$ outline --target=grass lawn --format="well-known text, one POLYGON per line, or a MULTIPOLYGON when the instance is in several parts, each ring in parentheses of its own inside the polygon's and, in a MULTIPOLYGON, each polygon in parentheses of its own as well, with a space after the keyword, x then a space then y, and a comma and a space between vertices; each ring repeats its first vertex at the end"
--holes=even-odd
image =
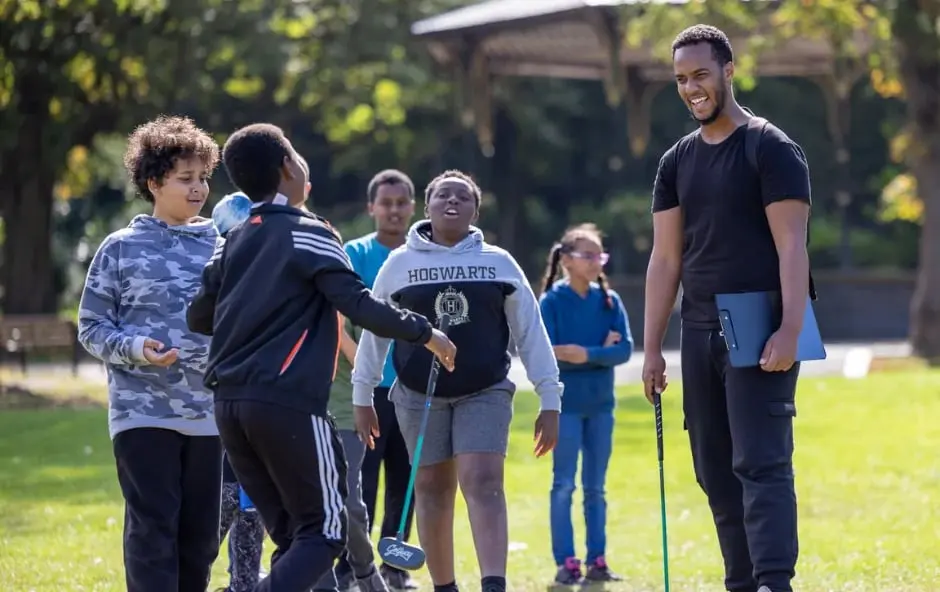
MULTIPOLYGON (((836 378, 804 380, 798 398, 796 465, 801 524, 801 556, 796 587, 804 591, 876 592, 935 591, 940 585, 940 371, 886 371, 857 382, 836 378)), ((0 589, 19 591, 123 591, 121 551, 122 505, 102 408, 0 411, 0 589)), ((633 387, 621 390, 614 456, 608 477, 609 527, 608 560, 628 581, 609 588, 623 591, 662 590, 657 464, 652 413, 633 387)), ((676 591, 723 590, 721 562, 707 505, 693 478, 686 437, 682 430, 677 384, 665 399, 666 472, 672 583, 676 591)), ((536 460, 531 456, 531 429, 536 400, 529 392, 518 395, 512 447, 507 470, 511 544, 510 585, 513 590, 543 590, 553 575, 548 525, 550 459, 536 460)), ((467 590, 478 589, 476 561, 466 520, 458 524, 458 580, 467 590)), ((225 584, 225 550, 214 568, 213 587, 225 584)), ((583 544, 583 521, 576 515, 578 543, 583 544)), ((427 584, 426 572, 418 573, 420 583, 427 584)))

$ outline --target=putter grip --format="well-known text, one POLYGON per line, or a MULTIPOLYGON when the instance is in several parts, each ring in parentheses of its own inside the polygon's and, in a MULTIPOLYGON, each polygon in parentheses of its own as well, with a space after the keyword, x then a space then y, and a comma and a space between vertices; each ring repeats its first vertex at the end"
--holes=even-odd
POLYGON ((446 334, 449 328, 450 323, 451 319, 449 314, 442 314, 439 320, 439 324, 438 329, 442 332, 446 334))
POLYGON ((661 462, 664 458, 663 425, 662 413, 661 397, 658 393, 653 393, 654 403, 654 408, 658 458, 661 462))

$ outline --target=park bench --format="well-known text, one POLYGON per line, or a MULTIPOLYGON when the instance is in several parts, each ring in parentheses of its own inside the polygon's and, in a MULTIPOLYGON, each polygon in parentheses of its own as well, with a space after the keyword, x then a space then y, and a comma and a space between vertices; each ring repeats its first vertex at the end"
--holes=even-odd
POLYGON ((27 373, 28 355, 38 352, 48 352, 54 350, 68 350, 72 367, 73 375, 77 375, 81 352, 77 336, 77 327, 74 322, 55 315, 15 315, 0 317, 0 353, 5 364, 7 358, 18 358, 23 373, 27 373))

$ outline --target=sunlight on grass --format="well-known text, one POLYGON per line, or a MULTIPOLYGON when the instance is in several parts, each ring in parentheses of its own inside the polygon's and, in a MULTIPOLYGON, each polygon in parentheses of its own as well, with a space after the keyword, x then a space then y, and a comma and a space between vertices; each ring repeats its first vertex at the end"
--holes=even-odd
MULTIPOLYGON (((940 502, 940 371, 881 372, 859 382, 835 378, 803 380, 798 398, 796 467, 800 508, 801 552, 796 588, 814 592, 907 592, 936 590, 940 575, 940 502)), ((3 411, 0 418, 0 589, 23 591, 80 590, 110 592, 124 589, 121 556, 122 502, 116 481, 104 410, 3 411)), ((662 589, 658 480, 652 413, 634 387, 620 390, 615 448, 608 481, 608 558, 614 569, 625 574, 628 582, 608 588, 625 592, 662 589)), ((673 589, 683 591, 721 591, 722 566, 706 502, 694 481, 686 436, 682 430, 678 388, 672 387, 665 400, 666 480, 673 589)), ((553 574, 548 527, 548 496, 551 460, 531 457, 531 432, 537 400, 530 392, 516 397, 516 412, 507 477, 511 535, 510 584, 513 590, 544 590, 553 574)), ((468 590, 479 586, 474 552, 461 498, 457 531, 459 581, 468 590)), ((227 582, 225 549, 214 567, 212 589, 227 582)), ((574 506, 578 547, 584 542, 580 496, 574 506)), ((426 572, 417 573, 420 584, 428 589, 426 572)))

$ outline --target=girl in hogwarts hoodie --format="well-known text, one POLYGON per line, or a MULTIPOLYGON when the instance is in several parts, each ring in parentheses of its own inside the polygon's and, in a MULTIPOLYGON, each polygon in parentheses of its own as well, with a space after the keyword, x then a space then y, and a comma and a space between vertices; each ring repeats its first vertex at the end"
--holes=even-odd
POLYGON ((136 216, 126 228, 114 232, 102 242, 89 267, 79 309, 79 339, 84 347, 107 365, 109 389, 109 424, 119 481, 125 501, 124 556, 127 589, 134 592, 207 589, 211 568, 219 548, 219 513, 221 478, 221 448, 213 413, 213 395, 202 385, 210 338, 189 332, 186 321, 186 307, 201 285, 201 272, 215 249, 217 234, 211 220, 196 218, 208 197, 208 177, 219 161, 218 148, 212 139, 187 118, 161 117, 137 128, 130 137, 124 164, 139 194, 153 205, 153 214, 136 216))
POLYGON ((553 454, 553 482, 550 501, 550 518, 553 553, 557 567, 556 582, 564 585, 577 584, 582 577, 580 560, 576 558, 571 513, 579 452, 582 457, 582 479, 587 540, 585 580, 594 581, 612 581, 621 579, 611 571, 605 560, 606 520, 605 478, 611 453, 614 422, 614 367, 629 360, 633 345, 628 319, 619 296, 608 288, 602 269, 609 257, 603 250, 600 234, 594 225, 585 224, 569 229, 550 252, 540 307, 558 361, 565 390, 559 427, 559 440, 553 454), (565 271, 565 279, 555 282, 561 270, 565 271))

